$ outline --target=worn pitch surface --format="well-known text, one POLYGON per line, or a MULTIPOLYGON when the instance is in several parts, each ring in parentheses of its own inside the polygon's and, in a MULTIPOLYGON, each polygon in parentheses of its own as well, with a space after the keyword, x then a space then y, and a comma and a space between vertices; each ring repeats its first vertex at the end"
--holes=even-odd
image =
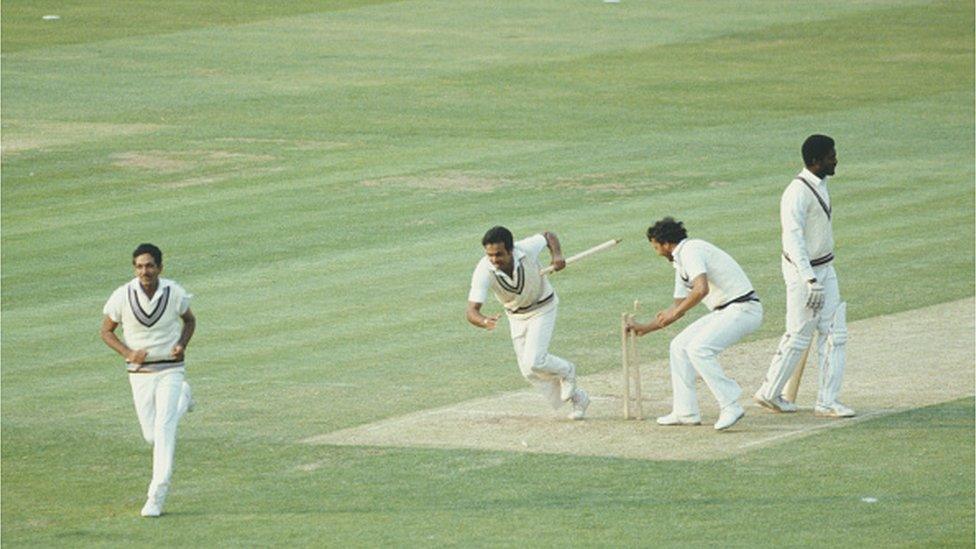
MULTIPOLYGON (((972 395, 974 366, 974 299, 968 299, 855 322, 849 324, 848 363, 841 399, 859 413, 854 419, 821 419, 813 416, 818 369, 812 352, 797 399, 801 410, 794 414, 772 414, 752 403, 750 396, 760 384, 778 341, 772 340, 755 341, 730 348, 720 358, 727 372, 743 386, 742 402, 746 407, 746 417, 730 431, 716 433, 711 424, 717 417, 717 406, 706 386, 699 380, 699 393, 704 423, 697 427, 659 427, 652 419, 669 411, 671 390, 666 360, 641 363, 645 421, 622 420, 622 378, 620 368, 580 378, 579 384, 590 393, 592 401, 586 421, 566 420, 567 406, 555 414, 533 389, 511 392, 423 411, 308 438, 307 444, 455 448, 569 454, 660 460, 698 460, 723 458, 832 428, 838 428, 886 414, 972 395)), ((669 336, 653 333, 638 340, 638 345, 665 345, 669 336)))

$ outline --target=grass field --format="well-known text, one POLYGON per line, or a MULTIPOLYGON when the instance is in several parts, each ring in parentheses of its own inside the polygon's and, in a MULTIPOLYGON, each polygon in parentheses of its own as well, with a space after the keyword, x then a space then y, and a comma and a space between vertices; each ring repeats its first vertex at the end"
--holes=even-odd
MULTIPOLYGON (((504 223, 519 236, 553 229, 569 253, 616 236, 625 240, 617 249, 554 279, 562 300, 554 352, 593 358, 578 365, 585 376, 616 369, 615 317, 637 297, 649 308, 669 302, 672 269, 649 251, 642 231, 669 213, 740 260, 764 300, 767 320, 751 341, 779 336, 784 311, 776 208, 782 188, 800 167, 799 144, 811 132, 836 137, 840 163, 831 185, 840 282, 852 319, 865 319, 974 296, 974 7, 963 1, 667 2, 576 0, 501 1, 71 2, 8 0, 2 14, 2 220, 2 543, 11 547, 96 545, 415 546, 696 546, 972 546, 974 537, 974 401, 971 397, 874 419, 726 459, 697 463, 442 449, 312 446, 299 442, 315 435, 524 387, 507 336, 481 334, 462 320, 467 288, 485 228, 504 223), (181 423, 174 484, 163 519, 140 519, 151 455, 141 439, 122 365, 97 336, 102 304, 131 275, 130 250, 146 240, 164 249, 165 272, 192 291, 199 328, 187 356, 199 409, 181 423)), ((650 360, 666 356, 666 334, 645 351, 650 360)))

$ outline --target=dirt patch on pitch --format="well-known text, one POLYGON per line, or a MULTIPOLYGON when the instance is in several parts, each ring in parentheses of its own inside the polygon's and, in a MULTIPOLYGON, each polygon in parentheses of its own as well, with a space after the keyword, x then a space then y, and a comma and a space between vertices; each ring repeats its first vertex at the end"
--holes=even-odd
POLYGON ((483 193, 491 192, 508 184, 507 180, 470 173, 462 172, 448 172, 440 174, 416 176, 404 176, 390 177, 372 180, 363 180, 362 185, 366 187, 430 190, 446 192, 460 192, 483 193))
MULTIPOLYGON (((797 399, 801 409, 795 414, 771 414, 751 403, 750 395, 761 383, 777 340, 765 340, 734 346, 722 355, 723 366, 742 386, 747 415, 737 426, 727 432, 716 433, 710 423, 717 419, 717 407, 708 389, 699 380, 699 398, 705 423, 698 427, 659 427, 652 419, 669 411, 671 390, 666 361, 642 362, 645 421, 622 420, 621 382, 619 369, 580 378, 580 385, 590 392, 592 401, 586 421, 563 420, 567 408, 554 414, 539 395, 528 389, 464 402, 313 437, 302 442, 315 444, 373 446, 457 448, 522 452, 570 454, 660 460, 694 460, 719 459, 827 429, 844 427, 878 416, 973 395, 974 351, 974 299, 968 299, 849 324, 848 365, 841 400, 858 411, 858 418, 844 420, 818 419, 811 413, 816 394, 817 368, 812 355, 797 399)), ((667 345, 667 338, 642 338, 642 345, 667 345)))
MULTIPOLYGON (((360 183, 366 187, 386 189, 411 189, 450 192, 488 193, 509 186, 516 185, 517 181, 498 177, 466 172, 446 172, 437 174, 427 174, 412 176, 396 176, 377 179, 364 180, 360 183)), ((535 183, 537 187, 549 189, 555 192, 571 192, 589 194, 620 195, 631 195, 639 193, 645 193, 649 190, 664 190, 677 188, 681 183, 673 181, 641 181, 637 183, 624 183, 607 174, 586 174, 572 178, 563 178, 535 183)))
POLYGON ((145 124, 77 123, 68 122, 40 121, 4 120, 2 126, 2 144, 0 148, 3 155, 97 140, 107 138, 151 133, 166 127, 161 125, 145 124))
POLYGON ((259 155, 222 151, 139 151, 133 152, 116 153, 109 156, 113 165, 118 167, 160 173, 173 173, 189 171, 204 168, 221 167, 245 163, 249 164, 271 162, 275 157, 267 155, 259 155))
POLYGON ((138 169, 166 173, 185 171, 196 168, 197 164, 187 158, 180 158, 175 155, 159 152, 129 152, 110 155, 113 166, 138 169))
POLYGON ((190 177, 173 181, 166 181, 158 184, 159 187, 170 189, 181 189, 200 186, 216 184, 225 181, 245 177, 251 177, 262 176, 282 172, 286 169, 282 167, 266 168, 249 168, 245 169, 238 169, 219 173, 207 176, 190 177))
POLYGON ((173 180, 154 181, 153 185, 167 189, 180 189, 217 184, 224 181, 244 177, 250 177, 282 171, 283 167, 268 167, 267 164, 277 159, 273 156, 217 150, 163 151, 133 151, 109 155, 113 166, 129 171, 141 177, 172 176, 173 180))
POLYGON ((635 180, 633 174, 604 174, 585 174, 570 178, 559 178, 544 185, 558 192, 565 191, 588 194, 619 195, 626 196, 638 194, 645 194, 651 191, 665 191, 677 188, 683 185, 680 181, 640 178, 635 180))
POLYGON ((583 174, 579 176, 570 178, 558 178, 546 185, 556 191, 566 191, 581 192, 589 194, 593 193, 616 194, 628 195, 636 193, 638 189, 618 181, 612 175, 600 173, 598 174, 583 174))
POLYGON ((323 151, 347 149, 353 145, 345 142, 302 139, 260 138, 229 137, 227 138, 219 138, 215 140, 221 142, 242 143, 264 145, 271 145, 277 148, 304 151, 323 151))

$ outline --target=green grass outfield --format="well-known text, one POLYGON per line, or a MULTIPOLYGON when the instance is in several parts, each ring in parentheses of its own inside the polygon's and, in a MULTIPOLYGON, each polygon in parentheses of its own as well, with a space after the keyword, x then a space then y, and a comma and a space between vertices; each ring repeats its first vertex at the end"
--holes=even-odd
MULTIPOLYGON (((553 349, 568 357, 601 355, 579 367, 584 375, 616 368, 615 317, 637 297, 649 308, 669 302, 672 269, 651 253, 641 233, 655 219, 670 213, 741 261, 763 298, 767 322, 750 340, 778 336, 783 312, 777 213, 780 190, 799 168, 799 143, 817 131, 836 137, 840 162, 832 187, 839 277, 854 320, 960 299, 974 295, 974 10, 972 2, 875 1, 755 2, 448 1, 214 2, 7 1, 3 4, 2 45, 2 541, 5 546, 146 545, 516 546, 645 545, 972 546, 974 535, 974 400, 970 398, 863 422, 718 462, 685 463, 465 451, 308 446, 297 441, 333 430, 524 387, 506 336, 485 337, 462 320, 467 288, 484 229, 501 222, 521 236, 549 228, 560 235, 568 254, 615 236, 626 239, 618 248, 557 277, 563 304, 553 349), (198 329, 187 356, 199 409, 181 424, 173 489, 162 520, 139 519, 150 467, 119 360, 98 338, 101 308, 111 291, 130 277, 130 251, 143 240, 162 246, 167 274, 194 292, 198 329)), ((663 336, 647 358, 666 356, 663 336)))

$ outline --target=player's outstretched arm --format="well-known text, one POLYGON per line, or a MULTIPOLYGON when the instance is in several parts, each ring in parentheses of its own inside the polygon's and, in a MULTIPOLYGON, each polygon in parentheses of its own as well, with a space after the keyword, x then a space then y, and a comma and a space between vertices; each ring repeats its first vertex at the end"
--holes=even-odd
POLYGON ((487 316, 482 314, 480 310, 483 304, 481 303, 469 301, 466 310, 466 319, 473 325, 483 329, 492 330, 496 327, 500 314, 491 315, 487 316))

